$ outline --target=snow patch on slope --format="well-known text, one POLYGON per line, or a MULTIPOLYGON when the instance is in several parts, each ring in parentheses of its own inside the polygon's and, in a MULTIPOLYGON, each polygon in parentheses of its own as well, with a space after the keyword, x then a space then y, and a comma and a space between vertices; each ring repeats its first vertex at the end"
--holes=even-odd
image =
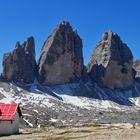
POLYGON ((5 98, 2 98, 0 101, 2 103, 12 103, 13 101, 13 97, 12 99, 11 94, 8 93, 3 90, 3 88, 0 88, 0 92, 3 96, 4 95, 5 98))
POLYGON ((0 89, 0 93, 6 97, 7 98, 2 98, 4 99, 0 100, 1 103, 12 103, 10 102, 20 103, 22 106, 30 104, 31 105, 35 105, 33 106, 40 105, 42 107, 48 106, 46 107, 52 107, 53 105, 54 104, 49 101, 49 98, 46 93, 44 96, 43 94, 39 94, 30 92, 25 92, 22 90, 24 89, 22 89, 18 87, 18 92, 20 89, 20 92, 21 93, 14 93, 16 92, 12 89, 11 88, 10 92, 8 92, 4 91, 1 87, 0 89), (22 93, 21 91, 22 91, 23 91, 22 93))
MULTIPOLYGON (((44 91, 45 90, 39 90, 37 84, 32 84, 28 85, 30 90, 25 90, 19 87, 17 87, 17 89, 18 93, 17 94, 13 88, 12 89, 13 84, 10 84, 11 87, 9 92, 7 92, 2 88, 0 88, 0 93, 6 97, 0 100, 1 103, 9 103, 13 102, 17 103, 21 103, 22 106, 28 105, 46 107, 51 108, 55 108, 55 109, 59 108, 60 106, 56 106, 56 103, 68 104, 76 107, 88 109, 88 110, 96 108, 103 109, 117 109, 119 110, 125 107, 110 100, 110 97, 120 101, 124 103, 124 104, 128 102, 132 102, 135 106, 140 107, 140 97, 134 97, 132 99, 132 90, 128 90, 123 92, 123 93, 119 91, 111 91, 107 92, 104 90, 100 88, 95 84, 94 87, 94 92, 91 88, 92 84, 89 82, 84 85, 84 87, 93 92, 93 94, 97 94, 100 99, 95 98, 91 98, 80 96, 73 96, 73 94, 76 90, 80 88, 80 87, 79 83, 73 84, 68 84, 51 87, 44 87, 48 90, 44 91), (48 91, 52 93, 57 96, 49 96, 48 91), (61 100, 55 97, 61 97, 63 99, 61 100)), ((140 87, 140 85, 136 83, 134 86, 135 90, 137 93, 137 95, 140 95, 139 92, 138 87, 140 87)), ((61 108, 63 108, 63 106, 61 106, 61 108)))

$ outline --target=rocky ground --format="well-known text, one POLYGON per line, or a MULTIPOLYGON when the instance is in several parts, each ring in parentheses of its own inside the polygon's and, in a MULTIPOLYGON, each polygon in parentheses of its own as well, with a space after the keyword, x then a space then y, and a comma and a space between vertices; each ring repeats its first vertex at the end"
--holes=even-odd
POLYGON ((64 126, 50 127, 46 127, 39 129, 22 129, 20 130, 21 134, 17 135, 10 136, 0 137, 1 140, 28 140, 26 139, 35 140, 92 140, 115 140, 139 140, 140 134, 140 129, 137 125, 136 128, 133 128, 133 126, 129 124, 116 124, 108 125, 90 124, 86 124, 82 126, 77 125, 73 126, 64 126))
POLYGON ((95 85, 91 85, 86 83, 82 85, 78 84, 73 84, 63 85, 55 87, 44 87, 38 84, 33 84, 24 86, 18 85, 13 84, 15 83, 8 83, 0 82, 0 103, 10 103, 12 102, 19 103, 21 108, 23 117, 20 124, 20 128, 31 127, 31 128, 48 126, 65 125, 81 124, 88 123, 102 123, 106 124, 119 123, 129 123, 133 124, 136 123, 140 124, 140 103, 139 92, 140 86, 136 83, 133 88, 127 91, 122 92, 118 91, 104 90, 97 87, 95 85), (75 95, 79 93, 82 95, 77 96, 75 95), (85 97, 91 95, 94 97, 85 97), (93 87, 94 86, 94 91, 93 87))

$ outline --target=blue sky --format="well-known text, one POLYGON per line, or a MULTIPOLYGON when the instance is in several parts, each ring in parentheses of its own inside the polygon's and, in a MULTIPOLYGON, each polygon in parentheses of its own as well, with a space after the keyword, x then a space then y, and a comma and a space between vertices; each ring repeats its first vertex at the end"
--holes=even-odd
POLYGON ((128 44, 133 53, 135 59, 140 59, 140 42, 139 44, 140 38, 140 0, 0 0, 0 64, 0 71, 2 71, 2 58, 4 53, 8 52, 13 50, 17 41, 21 43, 25 40, 30 36, 34 36, 36 45, 36 54, 37 60, 40 55, 40 51, 43 44, 46 39, 60 21, 64 20, 68 20, 71 24, 74 29, 77 29, 78 33, 81 37, 83 42, 84 61, 86 65, 89 61, 90 56, 94 48, 99 41, 102 35, 102 33, 110 29, 115 32, 119 34, 124 42, 128 44))

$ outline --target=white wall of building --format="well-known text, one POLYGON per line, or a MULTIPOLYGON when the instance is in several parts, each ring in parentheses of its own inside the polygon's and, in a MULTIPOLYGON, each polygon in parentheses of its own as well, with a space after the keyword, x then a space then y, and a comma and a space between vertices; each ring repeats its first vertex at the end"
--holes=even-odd
POLYGON ((14 118, 14 119, 11 124, 11 121, 1 121, 0 119, 0 135, 8 135, 15 134, 19 132, 19 116, 18 112, 16 112, 14 118))

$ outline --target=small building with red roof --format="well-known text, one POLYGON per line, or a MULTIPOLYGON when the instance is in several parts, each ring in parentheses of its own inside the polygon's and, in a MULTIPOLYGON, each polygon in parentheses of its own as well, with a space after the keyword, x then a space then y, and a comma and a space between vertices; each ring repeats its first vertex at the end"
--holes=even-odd
POLYGON ((18 104, 0 104, 0 136, 4 135, 8 135, 15 134, 19 133, 19 124, 20 118, 22 115, 20 108, 18 104))

